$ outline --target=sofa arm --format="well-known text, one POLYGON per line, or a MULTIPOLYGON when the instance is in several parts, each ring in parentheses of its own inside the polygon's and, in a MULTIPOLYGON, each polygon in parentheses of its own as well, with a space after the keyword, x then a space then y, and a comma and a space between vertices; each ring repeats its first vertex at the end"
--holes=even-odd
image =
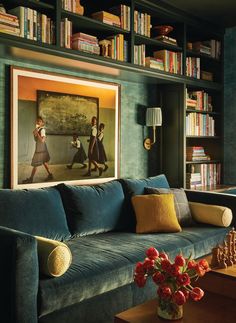
POLYGON ((194 202, 205 203, 205 204, 218 205, 224 206, 229 208, 232 210, 233 218, 231 225, 235 227, 236 227, 236 196, 222 193, 212 192, 206 192, 189 190, 185 190, 187 197, 188 201, 194 202))
POLYGON ((39 278, 37 247, 37 241, 33 236, 4 227, 0 226, 0 253, 1 257, 0 274, 0 285, 1 291, 0 304, 1 322, 8 323, 37 323, 37 298, 39 278))

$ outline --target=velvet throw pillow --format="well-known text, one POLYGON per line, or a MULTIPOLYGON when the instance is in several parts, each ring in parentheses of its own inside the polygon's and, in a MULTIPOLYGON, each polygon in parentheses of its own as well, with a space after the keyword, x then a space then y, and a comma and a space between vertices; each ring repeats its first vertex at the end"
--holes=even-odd
POLYGON ((178 220, 181 227, 188 227, 194 225, 195 223, 192 217, 189 205, 186 194, 184 190, 185 189, 169 188, 171 189, 158 188, 146 187, 145 190, 145 194, 162 194, 173 193, 174 195, 174 199, 175 209, 178 220))
POLYGON ((167 232, 179 232, 182 230, 178 222, 175 210, 174 203, 174 198, 173 194, 166 194, 160 195, 153 194, 149 195, 137 195, 132 198, 132 203, 135 211, 136 219, 136 233, 144 233, 167 232))

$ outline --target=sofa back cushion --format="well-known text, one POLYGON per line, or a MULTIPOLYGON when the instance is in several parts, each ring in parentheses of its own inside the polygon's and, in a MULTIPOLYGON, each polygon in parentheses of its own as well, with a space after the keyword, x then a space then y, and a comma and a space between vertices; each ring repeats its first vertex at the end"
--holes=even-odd
POLYGON ((52 188, 21 190, 0 189, 0 225, 4 226, 30 234, 57 240, 68 240, 71 236, 67 224, 66 217, 61 198, 59 193, 55 188, 51 187, 52 188))
POLYGON ((68 221, 69 228, 73 236, 85 236, 87 235, 115 230, 119 222, 120 217, 122 213, 124 201, 124 195, 121 184, 117 181, 112 181, 101 185, 87 186, 72 186, 64 184, 59 184, 57 187, 61 194, 68 221))
POLYGON ((128 231, 132 231, 135 232, 136 223, 136 219, 134 211, 131 200, 132 197, 136 195, 141 195, 145 194, 145 187, 164 188, 170 188, 169 184, 165 175, 163 174, 162 174, 157 176, 151 177, 144 179, 120 179, 124 192, 125 196, 125 208, 120 221, 120 230, 128 231))

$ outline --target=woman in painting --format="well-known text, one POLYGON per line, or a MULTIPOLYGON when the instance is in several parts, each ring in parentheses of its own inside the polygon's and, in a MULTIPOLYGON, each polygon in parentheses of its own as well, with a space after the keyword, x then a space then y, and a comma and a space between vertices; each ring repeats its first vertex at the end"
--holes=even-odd
POLYGON ((99 159, 99 163, 104 165, 104 170, 102 171, 106 171, 108 169, 108 165, 106 164, 107 160, 107 158, 105 150, 103 143, 104 135, 104 131, 105 125, 104 123, 100 123, 99 128, 98 137, 98 141, 99 159))
POLYGON ((76 134, 73 135, 73 140, 71 143, 71 145, 72 147, 77 149, 77 151, 74 156, 72 161, 71 164, 67 165, 68 170, 69 169, 73 169, 72 168, 75 163, 83 164, 82 165, 81 169, 85 168, 88 166, 84 163, 87 158, 86 154, 83 147, 82 143, 80 140, 78 135, 76 134))
POLYGON ((23 183, 32 183, 35 174, 38 166, 39 166, 43 165, 47 171, 48 175, 45 180, 46 181, 53 179, 53 176, 49 169, 48 163, 50 159, 50 155, 49 155, 46 143, 46 131, 44 127, 44 122, 42 118, 43 117, 38 116, 36 120, 36 126, 33 132, 35 142, 36 142, 34 155, 33 156, 31 164, 33 167, 30 177, 24 180, 23 179, 23 183))
POLYGON ((103 171, 102 167, 100 167, 98 163, 99 161, 99 155, 97 137, 97 117, 95 116, 93 116, 91 120, 91 130, 89 142, 88 155, 89 163, 88 168, 88 172, 83 176, 91 176, 91 167, 92 163, 94 165, 96 170, 98 170, 99 174, 99 176, 101 176, 103 171))

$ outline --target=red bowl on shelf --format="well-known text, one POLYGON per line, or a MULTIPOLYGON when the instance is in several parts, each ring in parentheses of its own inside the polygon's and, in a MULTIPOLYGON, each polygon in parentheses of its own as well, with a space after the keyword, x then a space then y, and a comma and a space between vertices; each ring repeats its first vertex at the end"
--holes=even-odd
POLYGON ((165 36, 170 33, 173 29, 173 27, 168 25, 158 25, 160 26, 156 26, 152 28, 155 32, 156 33, 158 34, 156 35, 163 35, 165 36))

